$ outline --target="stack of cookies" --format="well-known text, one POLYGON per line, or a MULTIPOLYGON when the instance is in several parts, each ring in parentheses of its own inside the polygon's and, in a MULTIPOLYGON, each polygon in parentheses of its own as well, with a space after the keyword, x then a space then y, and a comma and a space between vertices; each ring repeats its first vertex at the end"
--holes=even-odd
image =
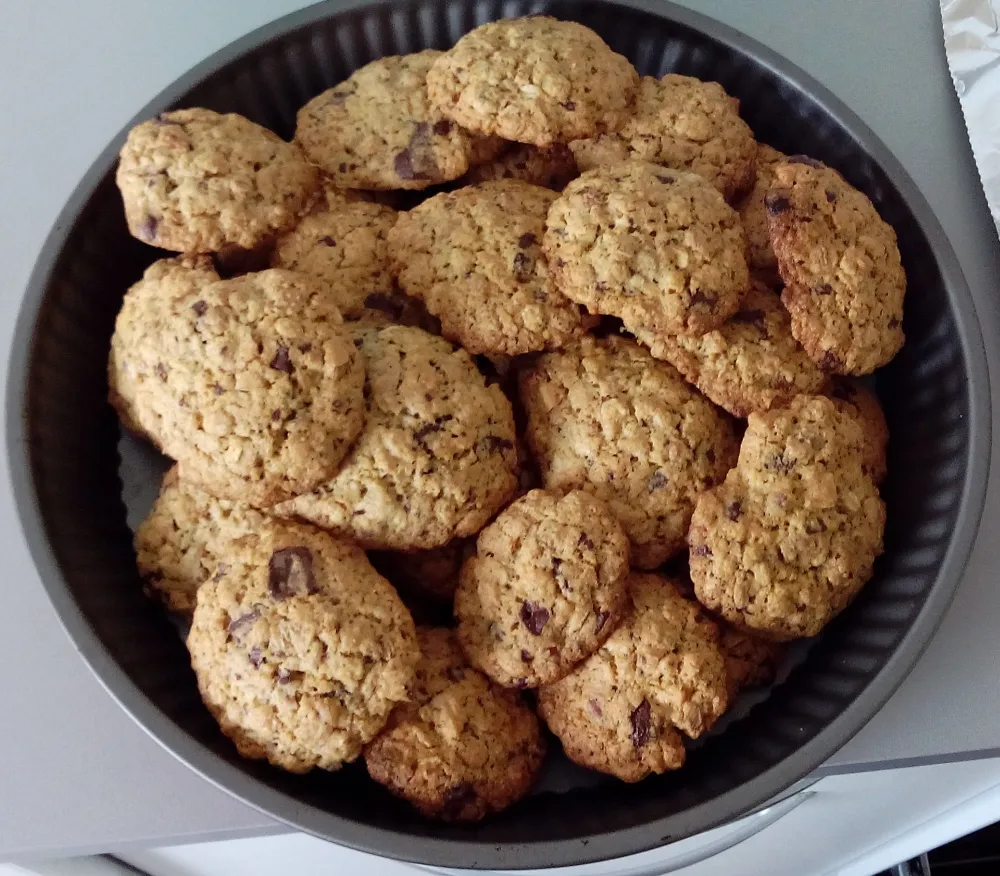
POLYGON ((905 280, 893 230, 833 168, 759 144, 720 85, 678 75, 642 77, 590 29, 535 16, 483 25, 449 49, 377 60, 303 106, 292 143, 241 117, 196 108, 167 112, 133 129, 123 149, 117 177, 132 234, 175 255, 156 261, 126 294, 110 346, 109 396, 124 425, 175 461, 135 539, 139 572, 149 592, 190 625, 187 641, 203 701, 242 755, 292 771, 333 770, 363 755, 371 777, 430 817, 474 821, 527 794, 544 763, 547 726, 572 761, 630 782, 683 766, 687 742, 708 732, 746 686, 772 682, 782 642, 817 635, 858 594, 883 547, 886 426, 876 396, 858 378, 887 363, 901 347, 905 280), (429 605, 447 606, 454 623, 416 627, 429 605))

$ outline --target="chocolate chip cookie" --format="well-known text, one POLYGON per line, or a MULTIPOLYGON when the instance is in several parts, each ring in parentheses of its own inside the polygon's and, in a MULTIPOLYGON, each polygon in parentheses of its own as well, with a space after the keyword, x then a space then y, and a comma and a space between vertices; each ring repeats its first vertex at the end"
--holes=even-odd
POLYGON ((403 291, 423 301, 429 312, 440 320, 442 334, 474 354, 516 354, 558 347, 584 332, 589 322, 579 306, 556 289, 540 247, 547 213, 556 196, 552 191, 516 180, 498 180, 434 196, 401 216, 389 235, 389 251, 392 269, 403 291))
POLYGON ((165 453, 178 461, 182 478, 219 497, 263 508, 315 487, 335 471, 361 430, 364 420, 364 364, 322 282, 303 274, 275 269, 192 287, 165 300, 159 283, 142 281, 128 292, 116 322, 110 361, 111 385, 142 429, 154 438, 165 453))
POLYGON ((599 134, 595 137, 576 140, 569 144, 581 171, 633 159, 699 174, 718 189, 731 203, 753 185, 757 147, 752 130, 739 116, 738 101, 728 95, 720 84, 677 74, 669 74, 660 79, 647 76, 640 81, 634 110, 618 130, 599 134))
POLYGON ((311 161, 320 167, 340 187, 381 190, 390 189, 420 190, 459 177, 468 170, 473 153, 485 161, 501 144, 473 144, 473 137, 428 102, 427 73, 442 53, 431 49, 413 54, 383 57, 364 66, 343 82, 312 99, 299 111, 295 138, 311 161))
POLYGON ((872 575, 873 562, 882 550, 885 510, 872 479, 863 472, 863 438, 860 426, 826 397, 798 396, 789 407, 750 415, 738 463, 721 485, 702 494, 697 501, 689 533, 690 569, 699 601, 735 625, 777 640, 814 636, 845 608, 872 575))
POLYGON ((837 172, 809 158, 793 158, 774 167, 774 180, 765 198, 770 237, 784 285, 781 299, 791 315, 793 334, 822 369, 831 373, 864 375, 889 362, 904 344, 902 321, 906 280, 893 228, 881 218, 869 198, 849 185, 837 172))
POLYGON ((630 331, 699 335, 716 327, 736 312, 749 285, 743 231, 736 213, 711 184, 696 174, 668 169, 647 162, 630 161, 590 170, 569 184, 549 210, 543 245, 550 271, 559 289, 569 298, 585 306, 590 312, 619 317, 630 331))
POLYGON ((424 550, 442 546, 453 539, 474 534, 513 496, 518 484, 513 411, 499 386, 488 386, 469 355, 442 338, 406 326, 358 326, 352 333, 366 364, 367 425, 357 442, 334 476, 316 489, 277 506, 274 513, 305 519, 371 549, 424 550))
POLYGON ((735 459, 738 445, 730 419, 688 385, 671 365, 657 360, 638 345, 622 337, 612 336, 602 339, 586 337, 565 350, 544 354, 520 373, 520 392, 527 416, 526 437, 546 488, 555 490, 586 489, 606 502, 621 522, 631 542, 631 560, 633 567, 654 569, 682 549, 697 494, 722 481, 735 459))
POLYGON ((754 411, 766 411, 773 407, 786 405, 798 394, 823 392, 828 378, 792 336, 790 319, 778 296, 754 279, 749 292, 742 301, 739 310, 719 327, 700 336, 660 335, 646 331, 635 332, 638 340, 650 349, 655 357, 669 362, 711 400, 735 416, 744 418, 754 411))
POLYGON ((693 739, 708 731, 727 707, 727 678, 724 658, 718 643, 719 632, 714 623, 704 617, 697 604, 684 598, 670 579, 654 574, 632 573, 628 584, 634 608, 601 648, 564 679, 539 689, 538 711, 550 729, 559 738, 568 757, 580 765, 608 773, 630 783, 654 774, 682 767, 686 754, 680 731, 693 739))
POLYGON ((479 534, 476 553, 463 566, 455 601, 458 639, 471 663, 499 684, 509 687, 534 687, 558 680, 600 646, 620 621, 626 602, 626 579, 629 567, 629 545, 623 529, 608 507, 593 495, 576 489, 563 496, 544 490, 534 490, 512 504, 479 534))
POLYGON ((285 141, 272 132, 236 114, 222 115, 206 109, 192 108, 164 113, 131 129, 122 151, 115 179, 122 195, 129 231, 144 243, 179 252, 216 252, 227 246, 253 248, 272 234, 292 227, 320 184, 318 170, 307 161, 298 147, 285 141))
POLYGON ((333 771, 358 757, 363 747, 383 728, 393 708, 409 699, 408 689, 420 656, 413 622, 391 586, 374 571, 361 550, 310 527, 272 522, 259 529, 257 544, 239 546, 241 562, 219 579, 201 587, 187 643, 203 701, 243 757, 266 760, 291 772, 306 772, 315 767, 333 771))
POLYGON ((370 777, 410 803, 426 816, 450 821, 475 821, 506 808, 528 792, 542 764, 546 747, 537 718, 516 692, 502 689, 467 664, 451 630, 438 628, 418 628, 418 640, 422 654, 411 689, 411 700, 394 712, 386 729, 366 748, 365 759, 370 777))
POLYGON ((639 78, 628 59, 613 52, 596 33, 580 24, 539 16, 490 22, 468 33, 438 59, 426 77, 430 102, 446 117, 474 132, 543 147, 620 128, 630 111, 639 78))

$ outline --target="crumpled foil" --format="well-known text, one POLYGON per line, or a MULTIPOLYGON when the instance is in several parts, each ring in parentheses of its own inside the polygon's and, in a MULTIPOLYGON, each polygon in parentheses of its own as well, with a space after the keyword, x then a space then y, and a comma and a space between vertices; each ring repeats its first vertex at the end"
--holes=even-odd
POLYGON ((940 0, 947 62, 960 103, 981 180, 994 221, 1000 235, 1000 0, 940 0))

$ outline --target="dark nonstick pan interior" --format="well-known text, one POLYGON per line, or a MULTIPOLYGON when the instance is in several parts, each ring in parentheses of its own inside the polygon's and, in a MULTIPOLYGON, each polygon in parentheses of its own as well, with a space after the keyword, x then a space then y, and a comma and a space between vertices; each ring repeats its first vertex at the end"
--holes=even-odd
POLYGON ((45 587, 76 646, 112 694, 161 743, 212 782, 295 827, 368 851, 442 866, 496 868, 560 866, 628 854, 702 831, 762 803, 823 761, 861 727, 899 684, 936 628, 964 568, 982 510, 990 442, 989 380, 977 320, 955 257, 931 210, 905 172, 861 121, 805 74, 757 44, 716 23, 666 3, 429 1, 384 3, 347 10, 343 4, 324 3, 273 23, 216 54, 154 100, 140 117, 174 106, 200 105, 243 114, 289 137, 299 105, 378 56, 446 47, 475 25, 498 17, 544 12, 588 24, 647 75, 674 71, 719 81, 741 101, 741 112, 761 140, 789 153, 807 153, 835 167, 871 198, 896 231, 909 280, 903 353, 876 377, 890 427, 887 544, 872 583, 759 705, 693 751, 684 770, 629 786, 611 781, 540 793, 481 825, 461 827, 427 822, 368 779, 362 765, 299 777, 237 757, 199 700, 183 643, 162 612, 141 593, 125 512, 150 490, 160 469, 154 454, 127 450, 128 491, 119 476, 119 427, 106 398, 105 364, 113 322, 125 290, 159 253, 128 236, 112 173, 122 133, 89 171, 53 230, 26 293, 15 338, 7 403, 11 471, 24 530, 45 587))

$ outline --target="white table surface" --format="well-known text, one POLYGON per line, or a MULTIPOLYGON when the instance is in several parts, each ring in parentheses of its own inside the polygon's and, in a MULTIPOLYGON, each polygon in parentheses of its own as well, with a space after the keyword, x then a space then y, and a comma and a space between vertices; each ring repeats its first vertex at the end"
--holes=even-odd
MULTIPOLYGON (((0 859, 246 836, 282 828, 202 781, 155 744, 121 712, 88 671, 60 629, 26 553, 10 501, 5 456, 0 489, 0 554, 3 558, 3 623, 0 639, 0 841, 0 859)), ((21 293, 37 252, 61 206, 94 157, 143 104, 195 62, 254 27, 307 4, 290 0, 86 0, 3 1, 0 5, 0 264, 0 348, 7 349, 21 293)), ((995 383, 997 374, 1000 250, 973 167, 960 116, 944 67, 936 5, 930 0, 683 0, 683 4, 724 20, 789 57, 829 87, 875 129, 922 187, 952 240, 978 303, 995 383)), ((967 757, 1000 748, 1000 684, 996 671, 995 618, 1000 616, 1000 591, 993 571, 1000 567, 1000 550, 991 531, 1000 514, 1000 490, 992 489, 972 564, 940 633, 906 683, 872 722, 824 767, 824 771, 874 768, 967 757)))

